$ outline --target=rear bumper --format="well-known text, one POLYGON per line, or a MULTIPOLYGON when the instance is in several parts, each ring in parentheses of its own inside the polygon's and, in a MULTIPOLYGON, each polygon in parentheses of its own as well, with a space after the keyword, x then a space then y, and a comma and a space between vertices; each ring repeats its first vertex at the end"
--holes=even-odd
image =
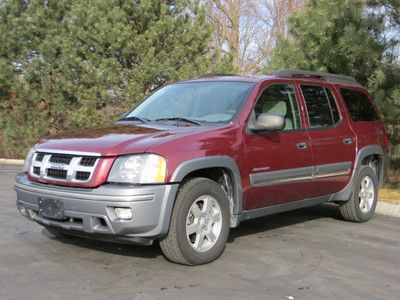
POLYGON ((66 231, 82 233, 86 236, 100 237, 130 241, 143 244, 148 241, 164 235, 168 232, 170 218, 176 193, 178 188, 178 184, 138 186, 130 186, 114 184, 107 184, 94 189, 73 188, 48 185, 30 181, 25 174, 21 173, 16 176, 15 189, 17 196, 17 205, 20 211, 25 217, 42 225, 58 227, 66 231), (45 218, 39 215, 39 209, 38 204, 39 198, 46 198, 58 200, 62 200, 64 208, 65 221, 45 218), (132 220, 121 220, 116 217, 114 211, 115 207, 131 208, 133 215, 132 220))

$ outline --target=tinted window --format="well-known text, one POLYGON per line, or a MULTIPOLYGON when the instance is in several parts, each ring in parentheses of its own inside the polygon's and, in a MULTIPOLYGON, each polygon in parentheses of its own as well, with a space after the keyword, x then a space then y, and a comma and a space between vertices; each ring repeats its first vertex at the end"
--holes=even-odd
POLYGON ((348 89, 341 89, 341 93, 350 115, 353 121, 373 121, 377 120, 377 116, 367 96, 363 93, 359 91, 348 89))
MULTIPOLYGON (((310 125, 310 128, 328 127, 334 125, 333 117, 333 113, 331 110, 331 106, 324 88, 320 86, 316 86, 302 85, 301 88, 305 101, 307 107, 310 125)), ((336 105, 334 106, 337 111, 336 105)))
POLYGON ((261 113, 272 113, 281 115, 285 118, 286 122, 285 130, 290 130, 297 129, 301 127, 298 106, 294 90, 292 86, 287 84, 274 84, 269 86, 263 91, 258 100, 254 109, 257 118, 261 113))
POLYGON ((332 117, 334 124, 337 124, 340 120, 340 114, 333 96, 329 89, 327 89, 325 88, 326 95, 327 95, 331 110, 332 117))

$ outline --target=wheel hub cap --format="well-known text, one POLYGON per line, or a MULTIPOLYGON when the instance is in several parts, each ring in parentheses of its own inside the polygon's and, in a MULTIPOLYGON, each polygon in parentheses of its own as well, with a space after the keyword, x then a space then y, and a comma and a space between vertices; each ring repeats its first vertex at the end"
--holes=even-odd
POLYGON ((203 195, 196 199, 189 210, 186 221, 186 234, 190 245, 197 251, 204 252, 212 248, 217 241, 221 233, 222 223, 222 216, 221 209, 215 198, 209 195, 203 195))
POLYGON ((358 195, 359 197, 359 204, 360 210, 364 213, 368 213, 373 205, 375 193, 374 188, 374 184, 372 178, 368 176, 365 176, 362 180, 360 186, 360 190, 358 195))

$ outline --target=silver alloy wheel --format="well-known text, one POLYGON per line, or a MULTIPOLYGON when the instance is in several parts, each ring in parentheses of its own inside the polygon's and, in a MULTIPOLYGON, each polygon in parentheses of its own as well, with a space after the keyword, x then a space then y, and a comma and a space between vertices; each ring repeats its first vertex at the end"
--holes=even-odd
POLYGON ((374 183, 371 177, 367 176, 366 176, 361 180, 361 184, 359 194, 358 193, 359 199, 359 206, 362 212, 367 214, 370 210, 373 204, 375 191, 374 190, 374 183))
POLYGON ((215 198, 209 195, 202 195, 193 203, 188 213, 186 220, 186 233, 189 243, 196 251, 201 252, 207 251, 213 247, 219 238, 222 227, 222 213, 219 205, 215 198))

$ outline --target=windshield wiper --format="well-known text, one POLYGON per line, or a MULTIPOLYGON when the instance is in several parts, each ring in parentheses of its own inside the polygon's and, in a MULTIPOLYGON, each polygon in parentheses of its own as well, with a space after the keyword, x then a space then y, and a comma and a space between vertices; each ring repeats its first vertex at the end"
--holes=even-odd
POLYGON ((151 120, 144 118, 142 118, 134 116, 128 116, 130 117, 125 117, 119 120, 122 121, 139 121, 143 123, 147 123, 151 120))
POLYGON ((200 122, 185 118, 181 117, 172 117, 168 118, 163 118, 155 119, 155 121, 180 121, 190 123, 199 126, 201 126, 201 124, 200 122))

